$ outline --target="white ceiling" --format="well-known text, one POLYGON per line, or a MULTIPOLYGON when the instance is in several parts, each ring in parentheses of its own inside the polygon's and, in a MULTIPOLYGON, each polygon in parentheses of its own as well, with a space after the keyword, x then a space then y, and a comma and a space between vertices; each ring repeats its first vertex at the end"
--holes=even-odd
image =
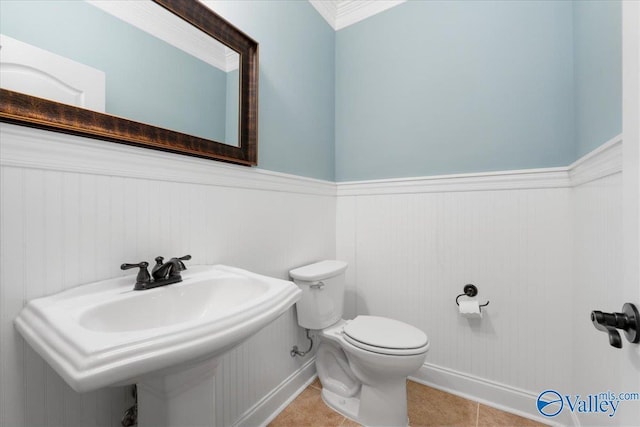
POLYGON ((320 14, 331 26, 335 30, 339 30, 350 25, 405 2, 407 0, 308 0, 320 14))

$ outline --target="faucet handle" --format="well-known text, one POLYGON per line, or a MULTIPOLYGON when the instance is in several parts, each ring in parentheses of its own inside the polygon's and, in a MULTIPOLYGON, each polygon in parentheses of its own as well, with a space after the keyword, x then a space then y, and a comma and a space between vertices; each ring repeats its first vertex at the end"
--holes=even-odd
POLYGON ((187 268, 183 262, 182 261, 191 259, 191 255, 187 255, 177 258, 179 267, 180 267, 180 271, 186 270, 187 268))
POLYGON ((145 261, 135 264, 123 263, 120 268, 123 270, 127 270, 133 268, 140 268, 136 279, 136 288, 140 285, 147 284, 151 282, 151 278, 147 269, 149 264, 145 261))
POLYGON ((179 275, 181 271, 187 270, 187 266, 181 261, 187 261, 191 259, 191 255, 185 255, 178 258, 172 258, 171 261, 176 261, 177 266, 177 270, 178 271, 172 270, 170 274, 176 276, 174 275, 179 275))
POLYGON ((127 270, 133 268, 145 268, 149 266, 148 262, 144 261, 136 264, 124 263, 120 266, 121 270, 127 270))

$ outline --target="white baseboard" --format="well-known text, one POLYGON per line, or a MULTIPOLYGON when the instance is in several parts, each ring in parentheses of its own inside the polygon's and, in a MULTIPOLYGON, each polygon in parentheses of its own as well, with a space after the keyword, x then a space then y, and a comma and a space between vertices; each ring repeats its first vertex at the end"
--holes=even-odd
POLYGON ((266 426, 308 386, 316 378, 315 359, 315 355, 263 398, 242 415, 238 421, 234 424, 234 427, 245 427, 266 426))
MULTIPOLYGON (((549 425, 580 427, 580 422, 572 413, 564 412, 553 418, 542 417, 536 410, 537 393, 520 389, 464 373, 430 364, 424 364, 417 373, 408 378, 414 381, 503 411, 511 413, 549 425)), ((317 376, 315 368, 315 357, 313 357, 240 417, 233 427, 243 427, 266 426, 312 383, 317 376)))
POLYGON ((549 425, 558 426, 570 426, 579 427, 580 423, 572 413, 563 412, 556 417, 552 418, 543 417, 537 412, 536 405, 538 394, 533 392, 524 390, 464 373, 426 363, 410 379, 417 382, 470 400, 549 425))

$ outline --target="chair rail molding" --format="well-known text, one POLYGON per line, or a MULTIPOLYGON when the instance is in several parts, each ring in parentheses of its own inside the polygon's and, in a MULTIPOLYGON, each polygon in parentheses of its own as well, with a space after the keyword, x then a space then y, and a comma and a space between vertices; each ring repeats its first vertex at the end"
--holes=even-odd
POLYGON ((235 165, 129 146, 112 144, 83 137, 63 134, 0 122, 1 144, 0 165, 10 166, 158 180, 309 194, 331 197, 389 194, 402 194, 432 192, 485 191, 554 188, 570 188, 620 172, 622 168, 622 135, 618 135, 568 166, 560 167, 446 175, 340 182, 333 182, 255 168, 249 169, 235 165))
POLYGON ((64 134, 4 123, 0 123, 0 165, 36 169, 63 171, 187 183, 308 194, 331 197, 335 196, 335 184, 331 182, 256 168, 250 169, 245 167, 175 154, 135 147, 110 143, 78 136, 64 134))
POLYGON ((572 188, 622 171, 622 135, 617 135, 594 150, 568 166, 547 168, 517 170, 446 175, 342 182, 337 183, 337 196, 425 193, 438 192, 487 191, 529 189, 560 188, 572 188))

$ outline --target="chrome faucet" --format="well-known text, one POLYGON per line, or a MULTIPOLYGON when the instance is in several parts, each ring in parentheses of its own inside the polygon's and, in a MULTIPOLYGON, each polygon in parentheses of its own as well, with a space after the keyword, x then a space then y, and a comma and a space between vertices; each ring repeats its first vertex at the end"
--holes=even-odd
POLYGON ((134 290, 144 290, 176 283, 182 281, 181 272, 187 269, 185 265, 182 261, 192 259, 189 254, 179 258, 171 258, 168 262, 164 263, 164 258, 160 256, 155 258, 156 264, 152 270, 151 276, 147 269, 149 264, 145 261, 135 264, 131 264, 125 263, 121 265, 121 269, 124 270, 137 267, 139 270, 134 288, 134 290))

